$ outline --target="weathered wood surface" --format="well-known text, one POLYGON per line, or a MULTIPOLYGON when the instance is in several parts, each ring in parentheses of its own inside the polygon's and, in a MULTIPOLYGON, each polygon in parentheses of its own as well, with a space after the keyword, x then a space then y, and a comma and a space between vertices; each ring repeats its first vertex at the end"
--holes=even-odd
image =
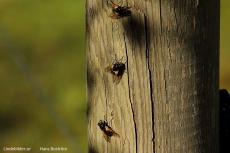
MULTIPOLYGON (((218 127, 218 103, 219 59, 219 0, 213 0, 208 2, 200 1, 163 0, 159 1, 138 0, 132 1, 123 1, 123 6, 131 6, 132 16, 119 19, 112 19, 107 16, 112 12, 108 5, 109 1, 87 0, 86 7, 86 35, 87 67, 87 104, 88 126, 88 144, 90 153, 111 153, 115 152, 128 153, 148 153, 152 152, 161 153, 182 153, 189 152, 193 153, 208 152, 218 152, 219 148, 218 127), (126 62, 127 73, 124 74, 120 84, 116 85, 112 83, 112 77, 103 70, 114 61, 115 53, 119 60, 123 55, 126 62), (102 136, 100 129, 97 124, 100 119, 104 119, 105 116, 110 125, 120 136, 120 138, 112 138, 111 143, 107 143, 102 136)), ((121 1, 112 1, 116 4, 121 1)))

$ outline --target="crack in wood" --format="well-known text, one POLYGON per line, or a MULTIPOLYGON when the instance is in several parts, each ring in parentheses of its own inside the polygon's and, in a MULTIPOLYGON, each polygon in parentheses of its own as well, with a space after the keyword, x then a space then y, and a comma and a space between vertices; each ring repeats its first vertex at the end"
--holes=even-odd
MULTIPOLYGON (((153 90, 152 79, 152 75, 150 67, 149 55, 149 51, 148 36, 147 18, 145 13, 143 13, 144 17, 145 31, 145 35, 146 49, 146 53, 147 65, 149 76, 150 97, 151 104, 152 120, 152 140, 155 140, 154 122, 154 110, 153 95, 152 96, 153 90)), ((155 141, 153 141, 153 152, 155 152, 155 141)))
MULTIPOLYGON (((127 75, 128 81, 128 87, 129 97, 129 101, 130 103, 133 116, 134 127, 135 131, 134 130, 135 133, 136 142, 135 140, 136 143, 136 152, 137 150, 137 128, 135 120, 134 110, 131 100, 131 96, 130 98, 131 95, 130 86, 129 82, 130 84, 129 75, 127 75)), ((123 33, 124 37, 124 41, 126 53, 126 66, 127 68, 125 69, 128 69, 128 53, 126 43, 125 35, 123 33)))

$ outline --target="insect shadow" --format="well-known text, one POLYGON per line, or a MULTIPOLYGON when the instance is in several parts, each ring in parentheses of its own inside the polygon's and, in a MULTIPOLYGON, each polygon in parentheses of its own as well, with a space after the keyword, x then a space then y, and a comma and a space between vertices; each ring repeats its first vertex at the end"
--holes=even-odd
POLYGON ((136 15, 135 17, 133 13, 128 20, 123 19, 122 22, 124 29, 126 37, 130 40, 128 41, 134 43, 133 46, 136 45, 134 46, 138 45, 140 48, 144 48, 147 46, 145 46, 147 42, 146 43, 147 34, 147 30, 144 19, 146 18, 138 16, 138 13, 137 16, 136 15))

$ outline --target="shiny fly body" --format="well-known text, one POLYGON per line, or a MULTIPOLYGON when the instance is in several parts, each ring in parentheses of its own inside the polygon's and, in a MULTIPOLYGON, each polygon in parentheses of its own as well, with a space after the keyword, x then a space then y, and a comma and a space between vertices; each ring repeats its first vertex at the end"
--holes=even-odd
POLYGON ((112 136, 120 138, 118 137, 120 137, 118 133, 117 133, 113 130, 112 129, 108 124, 106 121, 103 121, 101 119, 98 123, 98 125, 100 128, 102 132, 103 137, 104 137, 107 142, 111 142, 111 138, 112 136))
POLYGON ((123 64, 122 62, 123 56, 121 59, 117 61, 115 58, 115 61, 111 64, 113 65, 108 66, 105 70, 107 72, 112 74, 113 76, 113 81, 115 84, 119 84, 120 83, 120 79, 121 80, 125 70, 126 70, 124 62, 123 64))
POLYGON ((118 19, 131 15, 131 13, 130 8, 132 7, 122 6, 124 7, 120 6, 123 4, 119 5, 115 4, 111 1, 111 4, 108 5, 112 8, 112 13, 108 16, 114 19, 118 19))

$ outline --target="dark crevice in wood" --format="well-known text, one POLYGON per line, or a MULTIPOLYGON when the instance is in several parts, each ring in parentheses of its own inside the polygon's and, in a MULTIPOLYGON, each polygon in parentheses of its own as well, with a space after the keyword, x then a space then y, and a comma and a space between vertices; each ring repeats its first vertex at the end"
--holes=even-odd
MULTIPOLYGON (((137 128, 135 118, 134 109, 132 105, 131 98, 130 100, 131 97, 129 97, 130 101, 131 109, 132 109, 133 119, 135 132, 135 136, 136 142, 135 140, 136 144, 136 151, 138 150, 137 147, 138 147, 137 144, 138 146, 137 141, 138 143, 137 136, 137 128)), ((130 93, 130 89, 129 92, 130 93)), ((130 96, 130 94, 128 95, 130 96)), ((129 87, 130 87, 130 86, 129 85, 129 87)))
POLYGON ((149 75, 149 79, 150 95, 151 107, 152 117, 151 115, 152 119, 152 132, 153 136, 152 134, 153 148, 153 153, 155 152, 155 137, 154 122, 154 106, 152 94, 153 94, 152 83, 152 76, 150 67, 149 54, 149 47, 148 32, 150 31, 148 31, 146 14, 144 12, 143 15, 144 13, 144 18, 145 34, 146 50, 146 55, 148 70, 149 75))
MULTIPOLYGON (((130 84, 129 75, 127 75, 128 81, 128 87, 129 97, 129 101, 131 106, 133 117, 134 126, 135 132, 134 130, 135 134, 136 142, 135 140, 136 144, 136 152, 137 150, 137 129, 136 125, 134 111, 135 113, 131 100, 131 94, 130 89, 131 91, 130 86, 129 82, 130 84)), ((125 34, 124 37, 124 41, 126 53, 126 67, 127 71, 129 66, 128 65, 128 53, 126 43, 125 34)))
POLYGON ((160 6, 159 7, 160 11, 159 9, 160 13, 159 11, 160 19, 160 35, 162 35, 162 26, 163 28, 162 23, 162 4, 161 0, 159 0, 159 4, 160 6))

